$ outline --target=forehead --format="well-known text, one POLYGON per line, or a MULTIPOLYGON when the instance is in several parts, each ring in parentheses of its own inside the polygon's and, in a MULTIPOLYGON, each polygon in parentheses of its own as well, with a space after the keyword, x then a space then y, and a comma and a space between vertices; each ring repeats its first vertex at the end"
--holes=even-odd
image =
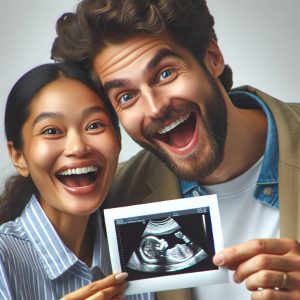
POLYGON ((141 36, 133 37, 121 43, 114 44, 108 43, 104 49, 100 51, 98 55, 95 57, 93 65, 96 72, 101 78, 108 76, 117 71, 125 68, 138 61, 141 66, 145 63, 160 49, 164 48, 173 50, 176 52, 184 51, 180 47, 173 42, 169 37, 162 35, 157 35, 155 36, 141 36))
POLYGON ((77 80, 68 78, 61 78, 51 82, 46 85, 36 94, 31 103, 31 110, 55 109, 62 108, 66 106, 73 106, 73 110, 81 106, 86 105, 96 104, 103 107, 103 102, 99 95, 96 94, 92 89, 81 82, 77 80))

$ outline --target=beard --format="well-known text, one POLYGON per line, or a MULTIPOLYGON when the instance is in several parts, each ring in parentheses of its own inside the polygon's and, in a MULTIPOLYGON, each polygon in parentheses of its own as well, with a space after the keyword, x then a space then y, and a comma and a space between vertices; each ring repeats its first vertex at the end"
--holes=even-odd
MULTIPOLYGON (((155 139, 153 143, 153 135, 154 129, 144 129, 144 135, 147 140, 151 140, 153 144, 143 143, 136 140, 139 145, 155 154, 160 160, 164 162, 167 166, 178 178, 190 181, 202 182, 219 166, 223 159, 224 154, 225 142, 227 134, 227 112, 224 98, 218 86, 208 73, 211 90, 209 96, 203 99, 205 104, 204 108, 204 112, 201 112, 199 106, 193 102, 186 103, 180 112, 176 112, 170 109, 169 110, 162 119, 174 115, 182 114, 187 111, 194 111, 201 116, 204 128, 207 136, 209 147, 209 151, 202 153, 200 149, 197 150, 187 155, 183 158, 172 158, 167 151, 155 142, 155 139)), ((162 124, 163 120, 157 122, 162 124)))

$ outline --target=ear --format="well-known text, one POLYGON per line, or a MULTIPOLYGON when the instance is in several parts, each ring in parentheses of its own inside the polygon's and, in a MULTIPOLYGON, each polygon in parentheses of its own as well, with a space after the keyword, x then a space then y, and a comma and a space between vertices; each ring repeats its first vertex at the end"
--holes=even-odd
POLYGON ((10 140, 7 144, 9 154, 13 164, 19 174, 24 177, 28 177, 29 176, 29 172, 26 160, 22 152, 23 151, 16 150, 13 145, 13 142, 11 141, 10 140))
POLYGON ((219 77, 222 73, 224 69, 224 61, 223 56, 216 41, 212 39, 206 51, 204 58, 204 63, 207 69, 210 73, 215 79, 219 77))

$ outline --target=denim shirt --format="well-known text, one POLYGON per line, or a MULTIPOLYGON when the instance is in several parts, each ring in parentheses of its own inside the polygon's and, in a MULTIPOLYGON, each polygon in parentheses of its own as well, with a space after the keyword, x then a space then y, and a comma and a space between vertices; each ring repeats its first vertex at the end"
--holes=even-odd
MULTIPOLYGON (((256 185, 254 193, 254 197, 266 205, 279 209, 278 192, 278 166, 279 152, 277 130, 275 122, 271 112, 263 101, 259 97, 249 92, 239 91, 229 92, 230 98, 235 105, 240 108, 254 108, 261 107, 267 118, 268 126, 266 145, 262 166, 256 185)), ((180 180, 180 187, 183 197, 192 197, 206 194, 203 188, 196 182, 191 182, 183 180, 180 180)))

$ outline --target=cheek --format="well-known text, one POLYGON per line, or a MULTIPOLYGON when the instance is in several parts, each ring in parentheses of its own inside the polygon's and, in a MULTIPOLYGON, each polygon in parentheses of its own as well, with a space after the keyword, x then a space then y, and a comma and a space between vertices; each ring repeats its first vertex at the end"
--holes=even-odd
POLYGON ((183 80, 182 79, 176 88, 174 89, 178 91, 178 93, 180 92, 183 97, 192 101, 201 98, 201 97, 205 92, 207 87, 206 86, 207 84, 205 80, 201 80, 201 78, 197 76, 193 75, 186 74, 186 75, 183 80))
POLYGON ((31 143, 30 147, 27 152, 27 160, 29 163, 29 167, 32 169, 39 169, 40 172, 44 172, 42 171, 48 172, 53 166, 58 156, 59 151, 59 147, 60 146, 55 143, 40 142, 38 143, 31 143))
POLYGON ((116 166, 118 161, 120 150, 121 150, 120 145, 117 140, 116 138, 112 141, 107 142, 107 146, 105 150, 107 156, 107 160, 114 166, 116 166))
POLYGON ((99 139, 93 139, 92 141, 94 150, 95 149, 97 149, 102 155, 108 163, 112 164, 113 165, 117 163, 120 150, 120 145, 116 136, 113 132, 111 132, 104 135, 101 135, 99 139))
MULTIPOLYGON (((103 183, 107 190, 111 184, 113 177, 115 174, 118 162, 119 154, 121 149, 117 139, 115 136, 109 136, 111 137, 101 139, 97 144, 94 144, 94 149, 98 149, 97 150, 101 155, 104 158, 106 166, 106 170, 104 174, 104 179, 103 183)), ((107 191, 106 189, 105 194, 107 191)))
POLYGON ((186 73, 180 74, 176 80, 170 84, 163 86, 160 91, 160 95, 159 95, 162 99, 167 98, 170 100, 170 105, 174 105, 176 106, 181 104, 183 100, 185 101, 189 101, 197 103, 199 105, 201 105, 202 99, 205 98, 208 90, 208 84, 204 77, 200 77, 197 73, 186 73))
POLYGON ((122 125, 125 130, 131 137, 136 138, 141 136, 142 121, 145 113, 145 111, 137 105, 136 106, 126 109, 118 114, 119 119, 122 125))
POLYGON ((182 90, 186 91, 185 96, 184 96, 187 100, 195 103, 199 108, 201 112, 201 113, 205 115, 207 103, 208 104, 211 102, 213 98, 212 87, 209 82, 205 76, 189 76, 187 80, 185 80, 185 82, 182 87, 182 90))

